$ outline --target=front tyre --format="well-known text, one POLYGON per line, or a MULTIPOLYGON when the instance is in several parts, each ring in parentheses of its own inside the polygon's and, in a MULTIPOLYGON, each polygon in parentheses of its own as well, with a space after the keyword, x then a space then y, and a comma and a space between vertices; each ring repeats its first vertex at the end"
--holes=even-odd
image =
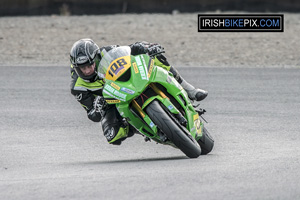
POLYGON ((198 143, 197 142, 190 134, 186 129, 177 123, 176 122, 174 118, 170 117, 168 113, 163 109, 158 101, 155 100, 149 104, 146 108, 146 111, 148 115, 161 131, 167 135, 168 139, 174 143, 184 154, 190 158, 196 158, 200 156, 201 154, 201 149, 198 143))
POLYGON ((200 154, 205 155, 211 152, 213 148, 214 144, 214 141, 212 137, 205 127, 203 129, 203 134, 201 138, 197 141, 201 148, 202 152, 202 153, 200 154))

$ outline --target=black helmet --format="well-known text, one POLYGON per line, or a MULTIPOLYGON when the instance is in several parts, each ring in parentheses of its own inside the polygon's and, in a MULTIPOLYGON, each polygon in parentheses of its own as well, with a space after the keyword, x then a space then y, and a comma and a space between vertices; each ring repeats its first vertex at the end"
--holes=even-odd
POLYGON ((89 66, 95 63, 96 59, 98 59, 97 65, 99 61, 99 57, 98 52, 99 52, 99 48, 93 40, 89 39, 81 39, 74 43, 71 49, 70 54, 70 61, 79 77, 85 80, 86 81, 92 82, 96 80, 97 73, 96 71, 96 67, 93 74, 87 76, 83 74, 81 70, 79 69, 82 67, 89 66))

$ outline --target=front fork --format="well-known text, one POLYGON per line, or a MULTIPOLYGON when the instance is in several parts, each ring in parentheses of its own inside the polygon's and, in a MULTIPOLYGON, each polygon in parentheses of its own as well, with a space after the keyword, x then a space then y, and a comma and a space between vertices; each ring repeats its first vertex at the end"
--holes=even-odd
POLYGON ((185 126, 186 128, 187 124, 187 121, 180 112, 171 102, 164 92, 159 89, 154 83, 152 83, 149 85, 158 96, 154 96, 149 98, 145 103, 143 106, 143 108, 135 101, 137 100, 132 100, 132 105, 139 114, 144 120, 151 128, 155 133, 157 133, 157 129, 156 126, 153 126, 153 122, 152 121, 146 114, 143 110, 149 103, 156 99, 157 99, 174 115, 181 125, 185 126))
MULTIPOLYGON (((187 121, 177 109, 172 105, 176 110, 175 112, 172 112, 173 111, 169 109, 171 111, 179 122, 180 122, 180 124, 186 127, 187 125, 187 121)), ((167 103, 172 104, 169 100, 169 99, 157 86, 153 83, 152 82, 149 86, 154 90, 156 94, 160 95, 163 99, 168 99, 169 102, 167 103)), ((170 106, 169 104, 168 108, 170 106)))

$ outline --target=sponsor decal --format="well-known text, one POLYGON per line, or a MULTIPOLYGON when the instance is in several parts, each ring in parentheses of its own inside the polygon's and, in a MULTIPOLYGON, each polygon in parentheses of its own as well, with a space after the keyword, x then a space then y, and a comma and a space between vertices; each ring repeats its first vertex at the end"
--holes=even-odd
POLYGON ((170 110, 172 110, 174 107, 171 105, 169 105, 168 108, 170 110))
POLYGON ((195 128, 196 128, 198 134, 201 134, 201 122, 199 118, 199 115, 197 114, 193 116, 195 128))
POLYGON ((143 66, 142 62, 140 58, 142 57, 143 58, 142 56, 138 56, 140 57, 136 57, 136 61, 138 66, 138 68, 140 72, 141 77, 143 80, 147 80, 147 78, 144 65, 143 66))
POLYGON ((118 68, 115 72, 115 73, 117 76, 119 72, 123 69, 124 69, 124 66, 122 66, 118 68))
POLYGON ((75 96, 75 97, 77 101, 80 101, 82 98, 82 93, 79 94, 75 96))
POLYGON ((154 64, 154 59, 151 59, 150 65, 148 71, 148 78, 150 78, 153 68, 154 64))
POLYGON ((145 60, 143 56, 140 56, 141 60, 142 58, 143 66, 146 66, 146 64, 145 60))
POLYGON ((87 62, 88 58, 85 56, 80 56, 82 57, 79 57, 75 60, 79 63, 77 64, 81 64, 87 62))
POLYGON ((136 92, 132 90, 124 87, 122 87, 121 90, 122 91, 129 94, 133 95, 133 94, 136 92))
POLYGON ((114 83, 112 81, 111 86, 117 90, 120 90, 120 87, 114 83))
POLYGON ((119 103, 122 101, 115 99, 110 99, 112 100, 107 99, 106 102, 110 104, 119 103))
POLYGON ((136 92, 132 90, 124 87, 122 87, 121 90, 123 92, 125 92, 132 95, 133 94, 136 92))
POLYGON ((149 124, 152 129, 154 125, 154 124, 151 120, 151 123, 149 124))
POLYGON ((134 70, 136 74, 140 72, 139 71, 137 67, 137 64, 135 62, 133 63, 132 64, 134 68, 134 70))
POLYGON ((126 99, 127 95, 122 93, 115 89, 110 85, 105 85, 103 92, 109 95, 114 98, 118 99, 122 101, 126 101, 126 99))

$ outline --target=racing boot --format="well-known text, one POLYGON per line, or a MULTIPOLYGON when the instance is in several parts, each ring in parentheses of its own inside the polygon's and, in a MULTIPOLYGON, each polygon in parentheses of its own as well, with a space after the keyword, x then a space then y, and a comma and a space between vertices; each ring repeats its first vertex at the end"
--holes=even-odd
POLYGON ((208 93, 207 91, 197 88, 196 88, 190 84, 181 77, 182 82, 181 83, 178 81, 187 93, 190 99, 198 101, 202 101, 203 100, 207 97, 208 93))
POLYGON ((207 91, 197 88, 196 88, 190 84, 180 76, 179 72, 172 66, 171 65, 170 71, 174 76, 175 78, 180 84, 187 93, 190 99, 192 100, 201 101, 207 97, 208 93, 207 91))
POLYGON ((159 55, 155 57, 155 65, 159 66, 171 72, 176 80, 180 83, 183 88, 184 88, 188 95, 191 100, 201 101, 201 100, 205 99, 208 94, 208 92, 204 90, 196 88, 183 79, 182 77, 176 69, 168 63, 166 57, 160 54, 161 55, 159 55))
POLYGON ((109 106, 109 107, 105 112, 105 114, 101 122, 103 132, 109 144, 118 145, 119 145, 127 138, 133 136, 136 132, 135 133, 135 128, 131 127, 128 123, 125 123, 122 119, 115 106, 109 106))

